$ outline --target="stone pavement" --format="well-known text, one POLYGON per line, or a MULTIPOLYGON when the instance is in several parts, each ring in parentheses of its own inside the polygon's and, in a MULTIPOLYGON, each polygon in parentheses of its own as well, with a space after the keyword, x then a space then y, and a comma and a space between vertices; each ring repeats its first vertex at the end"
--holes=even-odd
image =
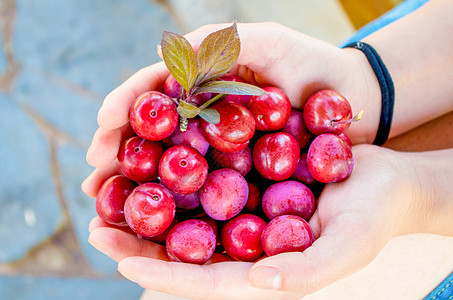
POLYGON ((0 0, 0 218, 0 299, 138 299, 143 291, 139 286, 122 278, 116 270, 116 264, 88 244, 88 224, 95 215, 94 200, 83 194, 80 188, 81 181, 93 170, 85 161, 85 154, 97 125, 96 116, 104 96, 140 68, 158 61, 156 50, 163 30, 185 33, 207 23, 275 21, 337 45, 354 31, 337 2, 333 0, 312 1, 306 0, 243 0, 197 0, 60 0, 0 0))

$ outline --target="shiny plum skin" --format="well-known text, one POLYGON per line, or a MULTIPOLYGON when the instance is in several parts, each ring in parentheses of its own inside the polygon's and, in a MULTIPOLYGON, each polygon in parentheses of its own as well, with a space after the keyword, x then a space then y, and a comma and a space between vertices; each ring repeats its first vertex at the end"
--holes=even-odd
POLYGON ((223 152, 229 153, 239 151, 246 147, 253 136, 255 132, 255 121, 251 113, 242 105, 229 101, 225 101, 223 100, 212 105, 211 108, 216 109, 220 115, 220 122, 216 124, 210 123, 201 118, 200 121, 201 130, 204 136, 211 146, 223 152))
POLYGON ((199 120, 195 118, 188 119, 187 128, 185 132, 181 132, 179 125, 172 134, 162 142, 165 146, 169 147, 182 144, 190 146, 194 148, 200 152, 200 154, 204 156, 208 152, 209 144, 204 137, 200 129, 199 120))
POLYGON ((142 184, 135 188, 131 194, 127 198, 124 208, 124 214, 128 225, 134 232, 144 237, 151 237, 156 236, 164 232, 172 222, 175 215, 176 208, 173 197, 168 189, 159 184, 150 182, 142 184))
MULTIPOLYGON (((181 99, 183 96, 183 91, 184 91, 182 87, 171 74, 166 80, 164 84, 164 94, 165 94, 172 98, 181 99)), ((212 95, 211 93, 202 93, 204 94, 200 94, 193 97, 189 100, 190 103, 196 106, 200 106, 201 105, 210 99, 212 95)))
POLYGON ((315 209, 315 198, 311 190, 301 182, 290 180, 279 182, 272 185, 264 192, 262 199, 262 205, 264 213, 270 220, 282 215, 296 215, 301 217, 306 220, 310 218, 315 209))
POLYGON ((343 132, 343 133, 338 134, 339 137, 346 141, 349 146, 352 147, 352 142, 348 136, 343 132))
POLYGON ((96 211, 99 217, 104 221, 110 224, 118 226, 127 226, 127 224, 124 215, 124 206, 127 198, 137 185, 123 175, 115 175, 106 180, 101 187, 96 197, 96 211))
POLYGON ((182 145, 177 145, 171 147, 165 151, 160 160, 159 165, 159 175, 163 184, 173 192, 182 195, 187 195, 196 192, 202 186, 206 179, 208 174, 208 164, 205 158, 196 150, 190 146, 182 145))
POLYGON ((137 135, 148 140, 155 141, 159 141, 164 139, 171 135, 178 125, 179 116, 178 114, 176 105, 171 98, 164 94, 156 91, 150 91, 139 95, 130 108, 129 116, 130 124, 137 135))
POLYGON ((196 208, 200 205, 200 201, 198 192, 190 193, 192 194, 182 195, 175 193, 170 190, 174 198, 175 202, 177 208, 183 210, 191 210, 196 208))
POLYGON ((144 240, 153 241, 151 242, 157 243, 161 245, 165 245, 166 239, 166 237, 168 233, 178 222, 177 218, 175 217, 169 226, 160 234, 156 236, 150 237, 144 237, 140 235, 136 235, 140 238, 144 240))
POLYGON ((213 171, 209 174, 203 186, 199 191, 201 204, 206 213, 213 219, 222 221, 230 219, 239 214, 246 204, 249 192, 247 182, 243 176, 238 172, 234 170, 226 168, 213 171))
POLYGON ((327 133, 317 136, 312 142, 308 150, 307 157, 307 165, 311 175, 317 180, 324 183, 337 182, 343 181, 349 177, 353 169, 354 161, 351 147, 340 137, 334 134, 327 133))
POLYGON ((256 124, 256 129, 262 131, 273 131, 282 129, 289 119, 291 111, 291 104, 289 99, 282 89, 275 87, 264 87, 263 89, 268 93, 260 96, 252 96, 246 105, 247 109, 251 112, 254 117, 256 124))
POLYGON ((228 221, 223 227, 221 231, 221 243, 230 257, 236 260, 243 261, 255 261, 263 255, 263 249, 261 243, 261 235, 263 230, 266 225, 265 221, 257 216, 250 214, 241 214, 228 221))
POLYGON ((212 150, 211 156, 216 163, 222 168, 228 168, 233 169, 239 172, 242 176, 246 176, 252 168, 252 153, 250 147, 246 146, 245 148, 236 152, 230 153, 223 152, 216 149, 212 150))
POLYGON ((273 219, 267 224, 262 233, 261 240, 264 252, 269 256, 271 256, 286 252, 302 252, 314 243, 314 235, 308 223, 302 217, 291 215, 282 215, 273 219))
POLYGON ((295 171, 300 157, 300 149, 297 140, 290 134, 283 132, 278 132, 276 133, 269 133, 259 138, 256 143, 253 150, 253 162, 256 168, 261 175, 266 178, 277 181, 287 180, 295 171))
POLYGON ((211 226, 214 231, 216 237, 217 245, 221 245, 219 227, 218 221, 217 221, 213 219, 208 215, 204 212, 201 212, 201 213, 195 216, 194 219, 198 219, 203 221, 207 223, 211 226))
POLYGON ((332 124, 332 121, 348 121, 352 119, 352 109, 348 100, 338 93, 332 90, 321 90, 309 97, 304 106, 303 112, 303 116, 305 124, 309 130, 311 132, 315 135, 319 135, 325 133, 330 133, 339 134, 349 128, 350 124, 349 122, 338 124, 332 124))
POLYGON ((130 179, 139 182, 147 182, 156 179, 158 175, 158 164, 163 152, 162 146, 157 142, 147 140, 137 136, 125 140, 121 146, 118 153, 118 161, 121 172, 130 179))
POLYGON ((190 219, 177 224, 168 232, 166 240, 166 249, 168 257, 171 261, 199 264, 203 264, 211 258, 214 252, 216 245, 216 239, 214 231, 210 225, 203 221, 198 219, 190 219))
POLYGON ((249 193, 245 209, 249 211, 249 212, 253 212, 261 203, 261 194, 262 194, 260 189, 256 184, 249 182, 247 182, 249 190, 249 193))
POLYGON ((292 176, 292 178, 309 186, 311 186, 317 182, 317 180, 313 177, 308 169, 307 160, 307 153, 300 153, 300 158, 295 171, 292 176))
MULTIPOLYGON (((230 94, 225 96, 224 100, 229 101, 235 102, 237 103, 245 106, 248 101, 249 101, 251 96, 249 95, 236 95, 230 94)), ((244 79, 238 76, 233 74, 227 73, 219 78, 218 80, 240 82, 245 83, 244 79)))
POLYGON ((292 109, 288 120, 284 127, 280 131, 286 132, 290 134, 295 137, 298 142, 301 149, 306 146, 309 141, 311 137, 311 133, 308 130, 303 120, 303 116, 302 112, 292 109))

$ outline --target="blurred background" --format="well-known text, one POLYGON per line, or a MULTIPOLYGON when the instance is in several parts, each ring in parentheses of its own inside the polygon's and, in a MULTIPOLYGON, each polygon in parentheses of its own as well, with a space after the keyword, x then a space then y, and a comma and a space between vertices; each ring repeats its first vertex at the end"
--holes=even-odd
POLYGON ((356 29, 380 15, 399 1, 280 0, 215 0, 64 0, 60 1, 40 0, 0 0, 0 277, 0 299, 139 299, 143 288, 122 278, 116 270, 117 264, 88 244, 88 224, 95 214, 94 200, 83 194, 79 186, 93 169, 85 162, 85 154, 97 127, 96 116, 105 95, 141 68, 158 61, 156 50, 164 30, 184 34, 206 23, 275 21, 333 44, 338 45, 354 33, 356 29), (370 8, 375 2, 380 4, 370 8), (367 6, 360 6, 366 1, 367 6))

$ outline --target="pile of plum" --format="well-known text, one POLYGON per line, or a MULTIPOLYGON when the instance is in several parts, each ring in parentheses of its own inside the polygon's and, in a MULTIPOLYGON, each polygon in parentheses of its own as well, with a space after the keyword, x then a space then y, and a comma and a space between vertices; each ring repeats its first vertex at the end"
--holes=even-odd
MULTIPOLYGON (((354 168, 350 139, 343 133, 354 119, 350 105, 344 97, 332 90, 322 90, 312 95, 307 101, 302 112, 292 108, 290 101, 284 91, 276 87, 264 87, 265 95, 227 95, 210 107, 219 113, 221 121, 213 123, 199 117, 185 119, 185 125, 180 127, 181 117, 174 99, 181 94, 181 85, 170 75, 166 81, 162 92, 150 91, 139 96, 131 106, 129 114, 130 123, 136 135, 124 141, 120 148, 117 158, 122 174, 111 177, 102 186, 96 198, 96 212, 105 222, 117 226, 127 226, 141 238, 165 245, 169 260, 203 264, 216 252, 227 253, 231 258, 242 261, 254 261, 265 254, 269 256, 284 252, 303 251, 313 243, 314 237, 308 222, 316 207, 316 199, 325 183, 342 181, 348 178, 354 168)), ((198 106, 215 96, 208 93, 196 95, 191 101, 198 106)), ((220 80, 244 82, 242 78, 227 73, 220 80)))

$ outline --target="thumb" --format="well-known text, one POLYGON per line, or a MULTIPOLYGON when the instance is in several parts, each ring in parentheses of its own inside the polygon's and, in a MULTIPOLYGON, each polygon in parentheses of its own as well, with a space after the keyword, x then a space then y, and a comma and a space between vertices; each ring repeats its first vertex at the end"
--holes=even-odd
POLYGON ((264 258, 253 265, 248 274, 250 284, 255 287, 267 289, 286 291, 304 295, 312 293, 364 267, 374 259, 383 246, 375 239, 370 236, 363 237, 364 230, 363 227, 351 224, 350 226, 339 226, 331 225, 335 228, 325 228, 321 236, 308 248, 303 252, 295 252, 283 253, 273 256, 264 258))

